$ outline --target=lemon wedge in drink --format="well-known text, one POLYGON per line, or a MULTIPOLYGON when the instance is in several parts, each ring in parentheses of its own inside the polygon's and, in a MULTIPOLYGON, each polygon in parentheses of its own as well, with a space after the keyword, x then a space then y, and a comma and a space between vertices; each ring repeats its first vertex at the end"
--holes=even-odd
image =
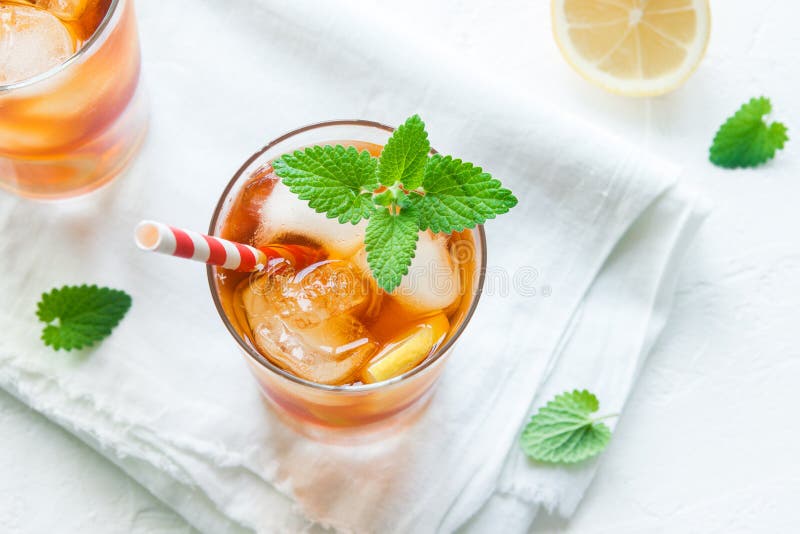
POLYGON ((611 92, 631 96, 655 96, 674 90, 692 74, 704 56, 710 32, 710 14, 708 0, 551 0, 553 28, 555 39, 567 61, 587 80, 611 92))
POLYGON ((362 373, 362 382, 367 383, 379 382, 402 374, 412 369, 423 361, 438 344, 443 340, 449 329, 449 322, 446 316, 441 314, 425 319, 387 344, 384 349, 371 360, 362 373))

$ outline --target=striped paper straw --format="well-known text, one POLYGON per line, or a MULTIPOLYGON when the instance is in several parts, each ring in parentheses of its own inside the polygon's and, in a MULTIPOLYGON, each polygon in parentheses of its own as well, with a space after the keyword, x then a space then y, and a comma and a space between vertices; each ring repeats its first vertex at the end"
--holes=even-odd
POLYGON ((267 264, 267 255, 262 251, 251 246, 187 230, 177 228, 158 222, 145 220, 138 224, 135 231, 135 242, 141 249, 194 260, 236 271, 247 272, 262 271, 267 264))

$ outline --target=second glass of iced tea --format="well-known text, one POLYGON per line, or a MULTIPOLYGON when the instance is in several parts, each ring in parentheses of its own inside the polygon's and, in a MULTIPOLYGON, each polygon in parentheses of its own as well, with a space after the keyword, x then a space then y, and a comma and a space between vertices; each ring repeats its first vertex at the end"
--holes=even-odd
POLYGON ((475 310, 482 287, 485 269, 485 235, 482 227, 446 235, 420 232, 415 259, 401 285, 389 295, 377 286, 366 263, 364 245, 365 220, 358 225, 344 224, 316 212, 289 192, 274 173, 270 163, 280 155, 309 146, 341 144, 378 155, 394 129, 375 122, 353 120, 321 123, 293 131, 269 143, 244 164, 223 191, 210 224, 209 234, 258 247, 285 247, 294 263, 271 266, 266 273, 246 274, 209 266, 208 278, 212 296, 222 320, 243 351, 267 401, 286 422, 304 434, 319 439, 335 439, 369 435, 408 424, 426 406, 449 353, 475 310))
POLYGON ((0 0, 0 186, 16 194, 37 199, 58 199, 87 193, 107 183, 120 174, 134 156, 144 137, 147 117, 139 83, 140 71, 140 56, 133 0, 0 0))

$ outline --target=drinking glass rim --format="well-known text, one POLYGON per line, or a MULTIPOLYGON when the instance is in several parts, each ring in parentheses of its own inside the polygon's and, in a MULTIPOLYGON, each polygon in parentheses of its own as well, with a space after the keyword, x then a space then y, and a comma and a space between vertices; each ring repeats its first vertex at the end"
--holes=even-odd
MULTIPOLYGON (((299 377, 275 365, 249 344, 244 341, 227 316, 223 308, 216 285, 213 266, 207 265, 207 277, 213 301, 217 311, 227 329, 247 355, 252 357, 265 368, 293 382, 319 390, 347 393, 357 393, 389 387, 421 372, 436 362, 451 349, 468 324, 476 309, 482 293, 486 271, 487 252, 485 231, 482 224, 474 228, 481 251, 479 273, 473 300, 461 323, 453 335, 428 358, 421 364, 402 374, 387 380, 371 384, 351 385, 329 385, 313 382, 299 377)), ((378 122, 359 119, 343 119, 313 123, 291 131, 269 142, 245 161, 225 187, 215 208, 208 230, 209 235, 215 235, 216 227, 228 196, 235 185, 252 163, 276 145, 296 135, 315 129, 334 126, 359 126, 377 128, 391 133, 395 128, 378 122)), ((431 152, 435 154, 436 150, 432 148, 431 152)))
POLYGON ((0 84, 0 93, 8 92, 14 90, 30 86, 50 78, 62 71, 81 57, 88 52, 104 33, 110 22, 121 0, 112 0, 102 20, 95 30, 90 38, 72 55, 62 62, 43 72, 31 77, 15 82, 8 84, 0 84))

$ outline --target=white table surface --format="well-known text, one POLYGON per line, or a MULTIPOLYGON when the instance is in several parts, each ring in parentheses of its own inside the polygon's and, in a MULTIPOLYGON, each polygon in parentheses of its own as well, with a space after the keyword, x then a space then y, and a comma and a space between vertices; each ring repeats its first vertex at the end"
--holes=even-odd
MULTIPOLYGON (((542 516, 535 526, 535 532, 612 532, 616 534, 648 532, 788 532, 800 529, 800 462, 796 458, 798 431, 796 400, 800 369, 800 136, 770 164, 756 170, 727 172, 707 164, 707 148, 718 125, 746 99, 763 94, 772 98, 775 118, 788 124, 790 138, 800 133, 800 6, 792 0, 712 0, 712 36, 705 61, 684 87, 664 98, 637 100, 608 95, 582 81, 563 61, 551 36, 547 0, 499 0, 491 3, 472 0, 407 0, 390 15, 422 31, 436 31, 443 46, 457 48, 474 64, 477 77, 485 66, 530 89, 531 97, 571 110, 686 166, 685 180, 707 196, 715 207, 682 268, 673 314, 634 391, 591 488, 576 515, 568 521, 542 516)), ((8 534, 48 532, 189 532, 187 524, 107 461, 47 420, 0 392, 0 424, 3 436, 0 456, 0 531, 8 534)), ((145 57, 150 23, 158 14, 157 0, 137 0, 145 57)))

